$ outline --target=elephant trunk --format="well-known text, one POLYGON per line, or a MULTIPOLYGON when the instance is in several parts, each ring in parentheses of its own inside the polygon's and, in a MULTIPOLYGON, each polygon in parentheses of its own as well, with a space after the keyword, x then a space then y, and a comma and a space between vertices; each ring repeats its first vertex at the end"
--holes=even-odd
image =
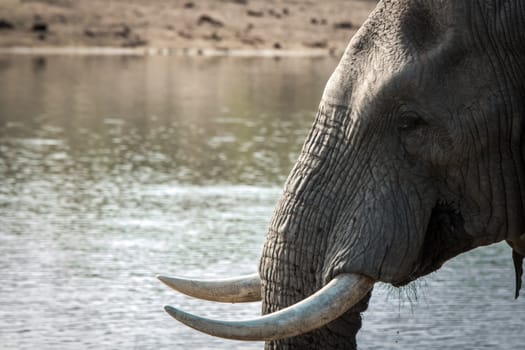
MULTIPOLYGON (((318 113, 314 127, 305 144, 301 155, 286 183, 284 193, 277 206, 271 221, 259 268, 262 284, 263 314, 273 313, 296 303, 308 297, 324 286, 333 276, 325 277, 327 254, 331 244, 329 237, 332 234, 337 213, 337 192, 343 181, 332 174, 341 163, 326 164, 337 157, 339 151, 334 148, 343 136, 345 125, 333 125, 336 120, 348 121, 350 118, 338 118, 344 110, 338 109, 325 110, 322 106, 318 113)), ((267 342, 266 349, 356 349, 355 337, 361 326, 360 312, 366 310, 371 291, 362 300, 339 318, 316 330, 296 337, 267 342)))
MULTIPOLYGON (((324 221, 317 209, 304 207, 300 202, 293 203, 285 198, 275 214, 271 224, 268 238, 264 248, 260 266, 263 304, 262 309, 263 314, 271 314, 302 301, 321 289, 325 283, 323 277, 324 256, 327 246, 326 233, 323 227, 324 221), (301 220, 295 222, 294 210, 303 213, 301 220)), ((318 329, 295 337, 273 340, 266 343, 265 350, 297 349, 356 349, 356 335, 361 326, 361 318, 360 313, 366 310, 371 291, 363 298, 340 317, 318 329)))

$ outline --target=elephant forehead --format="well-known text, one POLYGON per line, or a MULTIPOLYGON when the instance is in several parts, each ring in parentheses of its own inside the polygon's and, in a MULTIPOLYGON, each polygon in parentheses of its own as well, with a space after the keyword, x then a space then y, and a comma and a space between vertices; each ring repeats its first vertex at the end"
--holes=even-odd
POLYGON ((469 53, 464 42, 461 22, 447 23, 444 19, 443 11, 434 11, 429 4, 433 2, 403 1, 387 1, 381 4, 351 40, 340 62, 328 82, 323 95, 323 100, 331 104, 357 107, 371 97, 375 98, 382 93, 395 94, 403 89, 431 83, 426 77, 448 70, 462 60, 469 53))

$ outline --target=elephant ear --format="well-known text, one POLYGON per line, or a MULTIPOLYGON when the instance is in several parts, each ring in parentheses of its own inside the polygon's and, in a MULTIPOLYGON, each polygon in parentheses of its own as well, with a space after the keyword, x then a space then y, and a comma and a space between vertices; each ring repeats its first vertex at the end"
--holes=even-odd
MULTIPOLYGON (((515 273, 515 299, 519 298, 519 293, 522 285, 523 265, 523 261, 525 257, 525 233, 522 233, 518 240, 519 244, 516 244, 516 242, 511 242, 507 241, 513 249, 512 256, 514 265, 515 273)), ((518 171, 525 175, 525 116, 522 115, 522 120, 520 124, 521 128, 520 132, 521 136, 520 140, 521 146, 521 169, 518 169, 518 171)), ((523 216, 521 217, 525 217, 525 205, 523 205, 523 216)), ((522 198, 522 203, 525 203, 525 198, 522 198)), ((525 195, 522 191, 522 196, 525 195)))
MULTIPOLYGON (((525 257, 525 242, 523 243, 525 236, 524 232, 520 237, 520 245, 516 247, 516 244, 510 244, 513 249, 512 256, 514 265, 515 273, 515 299, 519 298, 519 293, 522 285, 523 265, 523 261, 525 257)), ((521 131, 521 160, 522 168, 517 170, 521 172, 521 173, 525 173, 525 166, 522 165, 525 164, 525 118, 522 114, 521 131)), ((525 217, 525 204, 523 207, 523 217, 525 217)), ((525 198, 522 198, 522 203, 525 203, 525 198)), ((524 195, 522 191, 522 196, 524 195)))
POLYGON ((519 293, 522 285, 523 265, 523 261, 525 257, 515 250, 513 248, 512 258, 513 258, 515 273, 515 299, 519 298, 519 293))
POLYGON ((522 284, 523 266, 523 262, 525 258, 525 245, 522 241, 520 237, 518 242, 514 241, 507 240, 507 242, 512 248, 512 257, 514 265, 515 275, 515 296, 516 300, 519 296, 519 294, 522 284))

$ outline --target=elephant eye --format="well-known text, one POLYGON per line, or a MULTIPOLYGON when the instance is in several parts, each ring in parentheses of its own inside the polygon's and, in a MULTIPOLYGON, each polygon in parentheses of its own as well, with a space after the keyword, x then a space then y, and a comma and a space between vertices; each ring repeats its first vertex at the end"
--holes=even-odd
POLYGON ((411 112, 409 113, 404 113, 400 118, 398 122, 398 130, 402 132, 409 132, 417 129, 424 126, 428 125, 428 124, 422 117, 415 113, 411 112))

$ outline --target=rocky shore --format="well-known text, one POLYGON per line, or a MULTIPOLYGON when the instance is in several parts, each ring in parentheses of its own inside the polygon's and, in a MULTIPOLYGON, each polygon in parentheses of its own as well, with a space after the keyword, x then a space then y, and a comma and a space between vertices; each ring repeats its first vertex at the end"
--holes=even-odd
POLYGON ((151 1, 129 0, 1 0, 0 5, 0 50, 66 50, 96 48, 103 51, 109 48, 132 52, 194 53, 199 54, 229 52, 237 53, 258 52, 286 52, 330 54, 339 54, 376 4, 376 0, 335 0, 319 1, 297 0, 155 0, 151 1))

